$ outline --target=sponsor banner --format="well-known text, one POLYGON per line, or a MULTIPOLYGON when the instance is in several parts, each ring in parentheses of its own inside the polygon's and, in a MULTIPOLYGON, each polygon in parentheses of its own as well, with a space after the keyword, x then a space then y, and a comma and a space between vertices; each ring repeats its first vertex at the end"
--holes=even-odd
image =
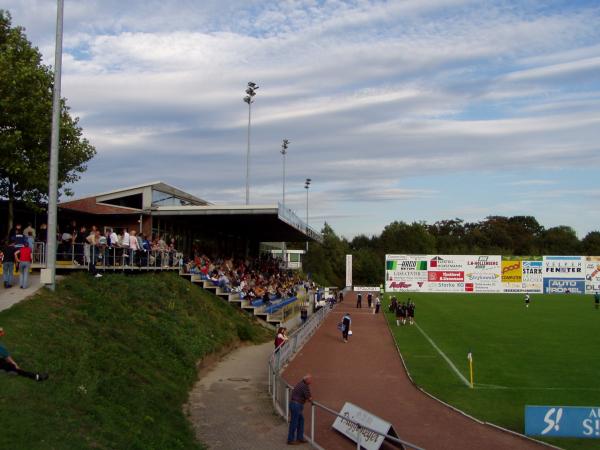
POLYGON ((585 268, 584 257, 578 256, 544 256, 543 261, 543 278, 570 278, 585 279, 585 268))
POLYGON ((391 280, 386 282, 386 292, 422 292, 426 291, 426 281, 401 281, 391 280))
POLYGON ((525 409, 525 435, 532 436, 563 437, 592 438, 596 439, 600 438, 600 407, 545 406, 531 406, 527 405, 525 409))
POLYGON ((543 261, 522 260, 522 281, 525 283, 543 283, 543 261))
POLYGON ((477 256, 465 256, 465 292, 486 292, 490 293, 497 292, 501 292, 501 257, 498 255, 479 255, 477 256))
POLYGON ((364 286, 354 286, 353 289, 353 291, 358 292, 376 292, 378 293, 380 291, 380 287, 378 286, 374 287, 364 286))
POLYGON ((460 270, 464 271, 464 256, 460 255, 430 255, 428 263, 429 263, 429 270, 433 270, 437 271, 440 270, 445 271, 460 270))
POLYGON ((428 282, 464 282, 464 271, 428 271, 428 282))
POLYGON ((397 434, 392 425, 379 417, 347 401, 333 423, 333 428, 353 441, 359 443, 361 448, 368 450, 378 450, 381 446, 387 434, 396 437, 397 434))
POLYGON ((503 260, 501 264, 501 279, 502 283, 522 283, 522 260, 508 260, 510 261, 503 260))
POLYGON ((391 280, 419 280, 426 281, 428 277, 427 275, 427 271, 387 271, 386 275, 386 279, 391 280))
POLYGON ((585 280, 581 279, 573 278, 544 278, 543 285, 544 289, 544 293, 555 294, 564 294, 568 293, 575 294, 585 294, 585 280))
POLYGON ((521 283, 502 283, 502 292, 507 293, 543 293, 543 282, 525 282, 521 283))
POLYGON ((596 292, 600 291, 600 257, 594 256, 589 256, 585 258, 585 269, 586 291, 587 294, 592 294, 596 292))
POLYGON ((427 285, 427 290, 430 292, 465 292, 465 282, 429 282, 427 285))

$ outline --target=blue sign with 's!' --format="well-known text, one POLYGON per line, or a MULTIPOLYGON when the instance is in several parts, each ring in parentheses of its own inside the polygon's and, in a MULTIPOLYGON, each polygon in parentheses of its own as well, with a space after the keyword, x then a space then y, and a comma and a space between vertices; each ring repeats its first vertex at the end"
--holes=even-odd
POLYGON ((588 438, 600 438, 600 407, 576 407, 554 406, 525 406, 525 434, 531 436, 567 437, 588 438))

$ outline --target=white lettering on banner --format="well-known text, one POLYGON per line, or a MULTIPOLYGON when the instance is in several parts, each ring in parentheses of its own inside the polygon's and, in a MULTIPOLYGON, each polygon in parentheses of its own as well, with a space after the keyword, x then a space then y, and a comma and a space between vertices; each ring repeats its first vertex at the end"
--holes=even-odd
POLYGON ((353 291, 358 292, 379 292, 380 288, 379 286, 375 287, 363 286, 354 286, 353 289, 353 291))
POLYGON ((341 417, 337 417, 333 424, 333 428, 355 442, 360 442, 360 447, 369 450, 378 450, 383 442, 386 434, 398 436, 390 423, 347 401, 340 412, 341 417), (365 426, 375 431, 368 430, 364 428, 365 426))

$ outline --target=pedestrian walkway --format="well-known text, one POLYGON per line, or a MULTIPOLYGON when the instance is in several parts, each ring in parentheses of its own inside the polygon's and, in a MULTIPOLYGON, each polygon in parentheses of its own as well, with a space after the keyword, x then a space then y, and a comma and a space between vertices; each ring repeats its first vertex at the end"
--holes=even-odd
POLYGON ((19 284, 19 279, 18 275, 14 278, 13 287, 9 288, 0 287, 0 311, 10 308, 13 305, 32 295, 44 285, 40 281, 40 277, 39 272, 30 273, 29 280, 29 286, 25 289, 20 289, 19 284))
POLYGON ((270 342, 265 344, 254 346, 245 346, 237 349, 227 355, 204 374, 201 370, 200 378, 195 385, 184 408, 194 428, 197 439, 210 449, 263 450, 282 450, 290 447, 286 445, 287 431, 287 423, 279 416, 275 414, 271 398, 268 393, 268 371, 267 362, 274 345, 270 342))

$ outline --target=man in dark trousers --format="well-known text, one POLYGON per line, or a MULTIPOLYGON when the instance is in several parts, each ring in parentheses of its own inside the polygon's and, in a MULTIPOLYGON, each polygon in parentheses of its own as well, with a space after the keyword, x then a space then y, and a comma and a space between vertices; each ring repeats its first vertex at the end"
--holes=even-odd
POLYGON ((2 254, 3 276, 4 287, 8 288, 12 287, 13 279, 13 275, 15 260, 15 255, 16 249, 14 244, 14 240, 10 240, 5 243, 0 251, 2 254))
POLYGON ((312 396, 309 385, 312 383, 312 375, 307 373, 297 385, 293 388, 289 405, 290 415, 291 415, 288 434, 287 445, 297 445, 309 442, 304 439, 304 420, 303 411, 304 405, 307 401, 312 402, 312 396))
POLYGON ((347 313, 343 316, 342 323, 342 334, 343 340, 344 342, 348 342, 348 337, 350 330, 351 322, 351 318, 349 313, 347 313))
MULTIPOLYGON (((36 381, 43 381, 48 379, 48 375, 44 373, 35 373, 22 370, 19 366, 10 355, 7 349, 0 343, 0 369, 9 373, 15 373, 20 376, 26 377, 32 379, 36 381)), ((5 335, 4 331, 2 327, 0 327, 0 338, 5 335)))
POLYGON ((358 293, 357 298, 356 308, 362 308, 362 294, 360 293, 358 293))

